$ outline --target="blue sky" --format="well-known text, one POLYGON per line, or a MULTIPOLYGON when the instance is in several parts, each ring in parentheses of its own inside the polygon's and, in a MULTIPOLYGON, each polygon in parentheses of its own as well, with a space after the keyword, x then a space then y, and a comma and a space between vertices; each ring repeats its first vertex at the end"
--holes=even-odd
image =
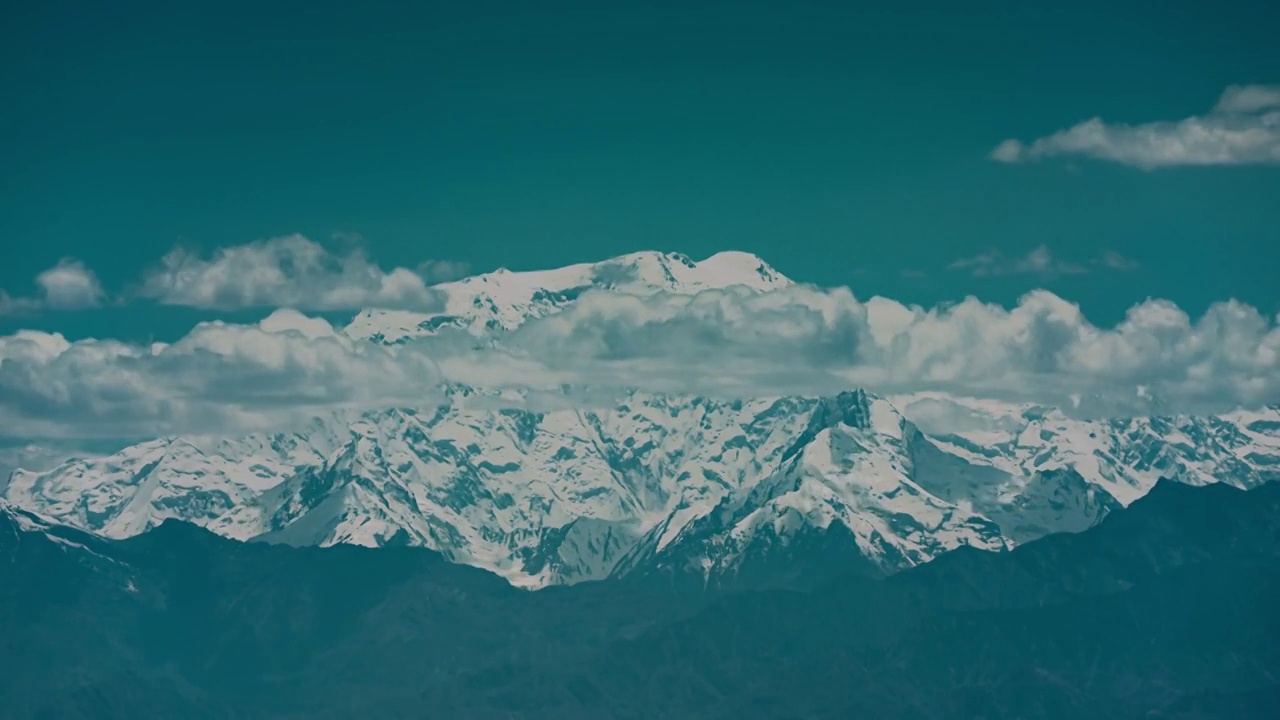
MULTIPOLYGON (((295 382, 299 404, 338 378, 413 378, 424 366, 360 354, 307 319, 276 316, 269 332, 254 323, 285 305, 341 323, 364 303, 421 309, 432 297, 424 283, 460 271, 545 269, 652 248, 704 258, 728 249, 755 253, 795 280, 930 308, 980 298, 934 314, 881 304, 881 316, 903 324, 903 341, 868 349, 857 361, 913 369, 949 387, 990 387, 1008 372, 1033 389, 1054 371, 1056 399, 1076 386, 1145 398, 1147 383, 1164 384, 1190 408, 1209 398, 1252 403, 1280 401, 1280 232, 1280 6, 1270 3, 1087 2, 1042 10, 1010 2, 888 4, 867 10, 846 2, 620 3, 388 3, 162 2, 72 3, 53 1, 13 8, 0 31, 0 74, 9 102, 0 125, 0 382, 0 418, 57 436, 66 418, 95 414, 94 436, 130 412, 159 428, 203 397, 210 417, 240 417, 248 401, 215 397, 229 386, 266 388, 277 400, 295 382), (265 262, 295 272, 306 257, 318 263, 279 293, 243 281, 265 262), (173 284, 195 271, 227 281, 203 295, 173 284), (273 334, 281 326, 315 329, 298 348, 273 334), (197 322, 217 318, 232 327, 191 332, 197 322), (160 354, 145 343, 183 339, 160 354)), ((876 346, 862 322, 868 308, 838 293, 805 295, 806 289, 773 306, 738 306, 753 325, 688 334, 701 320, 664 305, 633 330, 672 340, 672 369, 725 349, 677 344, 714 336, 754 363, 764 356, 741 336, 784 346, 796 338, 787 323, 809 328, 816 358, 844 331, 876 346)), ((549 327, 521 336, 558 352, 568 340, 549 327)), ((432 364, 435 345, 412 357, 432 364)))
MULTIPOLYGON (((3 30, 3 83, 18 105, 0 117, 2 286, 13 295, 30 294, 35 275, 67 255, 84 261, 110 290, 124 286, 178 242, 207 250, 297 232, 327 242, 335 233, 360 234, 372 259, 389 266, 439 259, 464 262, 475 270, 546 268, 650 247, 702 256, 728 247, 758 253, 793 278, 926 304, 972 295, 1009 304, 1029 288, 1046 286, 1079 303, 1096 322, 1109 323, 1147 296, 1170 298, 1192 313, 1231 296, 1273 313, 1280 309, 1274 276, 1280 265, 1280 170, 1275 165, 1142 169, 1080 157, 1006 166, 987 157, 1004 138, 1035 139, 1097 115, 1110 122, 1141 123, 1205 114, 1229 84, 1280 83, 1280 11, 1259 2, 1214 5, 1142 2, 1073 4, 1070 8, 1030 9, 1019 3, 929 3, 856 10, 847 3, 590 3, 429 5, 322 3, 50 3, 21 7, 3 30), (1138 270, 1042 276, 1012 273, 977 278, 946 266, 993 250, 1017 258, 1044 244, 1066 262, 1085 264, 1109 250, 1140 263, 1138 270)), ((87 334, 174 334, 190 322, 181 312, 136 308, 3 320, 5 331, 23 325, 87 334)))

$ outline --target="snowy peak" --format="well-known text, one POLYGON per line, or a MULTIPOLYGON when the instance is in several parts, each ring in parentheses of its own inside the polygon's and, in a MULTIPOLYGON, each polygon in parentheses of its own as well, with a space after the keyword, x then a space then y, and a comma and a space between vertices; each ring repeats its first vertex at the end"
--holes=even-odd
POLYGON ((793 283, 754 254, 732 251, 721 252, 697 263, 684 254, 646 251, 624 255, 596 263, 579 264, 553 270, 514 272, 504 269, 436 286, 440 290, 463 297, 485 294, 510 301, 536 293, 540 290, 555 292, 590 288, 620 290, 637 293, 654 292, 694 293, 704 290, 743 286, 762 291, 785 287, 793 283))
POLYGON ((434 334, 446 329, 463 329, 476 334, 513 329, 528 320, 559 312, 586 292, 604 290, 641 296, 661 292, 691 295, 708 290, 719 290, 739 286, 762 292, 789 286, 794 283, 754 254, 723 251, 697 263, 683 254, 648 251, 629 254, 601 262, 580 264, 550 270, 515 272, 504 269, 434 286, 445 298, 445 310, 435 314, 377 310, 362 311, 345 330, 348 336, 384 342, 399 342, 412 337, 434 334))
POLYGON ((638 292, 659 291, 689 294, 707 290, 741 286, 760 291, 777 289, 791 285, 791 281, 779 273, 760 258, 749 253, 728 251, 719 253, 697 263, 679 253, 666 254, 653 252, 637 253, 620 257, 595 265, 594 284, 638 292))

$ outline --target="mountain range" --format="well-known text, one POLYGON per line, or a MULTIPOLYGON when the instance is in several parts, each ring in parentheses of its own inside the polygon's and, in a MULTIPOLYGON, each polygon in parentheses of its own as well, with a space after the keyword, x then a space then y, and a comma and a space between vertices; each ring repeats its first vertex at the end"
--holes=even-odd
MULTIPOLYGON (((961 547, 1003 551, 1052 533, 1084 531, 1147 493, 1161 477, 1197 486, 1219 482, 1250 489, 1280 477, 1280 408, 1199 417, 1181 416, 1081 420, 1054 409, 929 393, 885 398, 856 388, 833 396, 711 397, 633 391, 608 403, 541 410, 509 405, 493 390, 452 383, 442 386, 442 401, 430 406, 329 412, 290 432, 234 437, 173 436, 142 442, 112 453, 70 459, 46 470, 14 470, 2 498, 16 506, 108 538, 130 538, 175 518, 230 538, 302 546, 421 546, 529 589, 610 578, 657 576, 693 585, 822 582, 838 567, 876 578, 924 563, 961 547), (921 403, 959 408, 971 418, 963 430, 923 430, 908 418, 921 403)), ((600 263, 532 273, 496 272, 438 286, 444 309, 432 314, 367 310, 342 331, 354 342, 399 344, 413 337, 458 331, 481 339, 567 309, 585 292, 692 294, 731 286, 765 294, 793 283, 754 255, 725 252, 698 263, 676 254, 640 253, 600 263)))
MULTIPOLYGON (((834 718, 1075 720, 1263 718, 1280 706, 1280 626, 1272 609, 1280 581, 1280 407, 1208 415, 1080 418, 1054 408, 925 392, 885 397, 856 387, 833 394, 723 397, 638 390, 601 398, 563 388, 561 402, 530 404, 520 391, 443 382, 436 403, 326 411, 279 432, 234 436, 175 435, 35 465, 42 448, 22 448, 0 496, 0 715, 16 718, 180 717, 185 718, 834 718)), ((641 254, 534 274, 500 271, 438 286, 439 313, 366 310, 340 331, 341 341, 400 350, 417 338, 495 342, 530 321, 567 311, 589 293, 695 295, 709 289, 769 294, 793 283, 753 255, 727 252, 697 263, 679 255, 641 254)), ((279 311, 261 326, 271 332, 314 332, 303 316, 279 311)))

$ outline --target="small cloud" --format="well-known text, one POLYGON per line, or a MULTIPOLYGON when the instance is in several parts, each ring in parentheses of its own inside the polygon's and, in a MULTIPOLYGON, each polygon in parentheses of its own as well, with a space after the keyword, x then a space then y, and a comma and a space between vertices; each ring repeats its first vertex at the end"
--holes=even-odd
POLYGON ((105 294, 95 273, 78 260, 64 257, 57 265, 42 272, 34 279, 39 293, 34 297, 14 297, 0 289, 0 315, 33 313, 48 309, 59 310, 79 310, 100 306, 105 298, 105 294))
POLYGON ((100 306, 105 295, 97 276, 80 261, 65 258, 54 267, 44 271, 37 276, 36 281, 43 294, 46 305, 51 308, 70 310, 100 306))
POLYGON ((470 275, 470 265, 464 261, 442 260, 430 260, 419 264, 415 269, 419 276, 431 284, 457 280, 470 275))
POLYGON ((902 279, 922 279, 928 276, 927 272, 915 269, 905 269, 900 272, 902 279))
POLYGON ((1094 259, 1092 263, 1112 270, 1121 271, 1130 271, 1137 270, 1141 265, 1135 260, 1128 258, 1121 254, 1113 250, 1108 250, 1099 257, 1094 259))
POLYGON ((1227 88, 1212 111, 1217 114, 1245 114, 1254 113, 1269 109, 1280 108, 1280 86, 1270 86, 1250 85, 1246 86, 1232 85, 1227 88))
POLYGON ((990 158, 997 161, 1005 163, 1014 163, 1018 162, 1022 159, 1025 149, 1022 143, 1015 139, 1005 139, 991 151, 990 158))
POLYGON ((1055 257, 1046 245, 1040 245, 1025 256, 1014 263, 1013 269, 1014 273, 1026 273, 1044 276, 1067 274, 1077 274, 1086 272, 1085 268, 1079 265, 1067 262, 1055 257))
POLYGON ((1262 164, 1280 163, 1280 85, 1232 86, 1226 88, 1210 113, 1174 121, 1158 121, 1134 125, 1106 122, 1096 117, 1028 143, 1011 138, 1001 142, 988 154, 991 159, 1008 165, 1057 156, 1085 156, 1149 170, 1166 167, 1262 164))

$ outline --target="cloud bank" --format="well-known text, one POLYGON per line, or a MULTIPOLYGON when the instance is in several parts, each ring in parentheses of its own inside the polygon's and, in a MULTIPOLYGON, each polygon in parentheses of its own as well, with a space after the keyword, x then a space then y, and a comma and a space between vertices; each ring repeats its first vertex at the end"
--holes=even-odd
POLYGON ((846 289, 827 290, 799 285, 765 294, 729 288, 690 295, 587 292, 563 312, 530 321, 511 332, 478 338, 458 329, 389 347, 348 339, 323 320, 283 309, 255 326, 204 322, 175 344, 146 347, 107 340, 68 342, 59 335, 27 331, 0 339, 0 421, 13 434, 37 437, 94 437, 272 429, 337 408, 426 404, 436 401, 442 381, 555 395, 564 385, 579 389, 594 401, 631 389, 727 396, 826 393, 862 386, 885 394, 930 391, 1053 405, 1080 413, 1147 414, 1158 397, 1168 411, 1207 412, 1280 401, 1280 321, 1234 300, 1217 304, 1195 320, 1168 300, 1151 300, 1133 307, 1115 328, 1096 327, 1071 303, 1045 290, 1028 293, 1013 309, 974 300, 927 309, 877 297, 863 302, 846 289))
POLYGON ((57 333, 23 331, 0 338, 0 425, 13 437, 70 438, 151 437, 188 432, 243 432, 275 429, 298 418, 351 406, 375 406, 428 401, 441 376, 434 360, 412 348, 391 349, 365 342, 355 343, 334 331, 325 320, 281 309, 257 324, 200 323, 176 343, 145 345, 93 339, 70 342, 57 333))
POLYGON ((1012 138, 1004 140, 992 150, 990 157, 999 162, 1012 164, 1059 156, 1084 156, 1150 170, 1179 166, 1225 166, 1280 163, 1280 86, 1270 85, 1228 86, 1210 113, 1174 121, 1158 121, 1135 125, 1107 122, 1097 117, 1027 143, 1012 138))

